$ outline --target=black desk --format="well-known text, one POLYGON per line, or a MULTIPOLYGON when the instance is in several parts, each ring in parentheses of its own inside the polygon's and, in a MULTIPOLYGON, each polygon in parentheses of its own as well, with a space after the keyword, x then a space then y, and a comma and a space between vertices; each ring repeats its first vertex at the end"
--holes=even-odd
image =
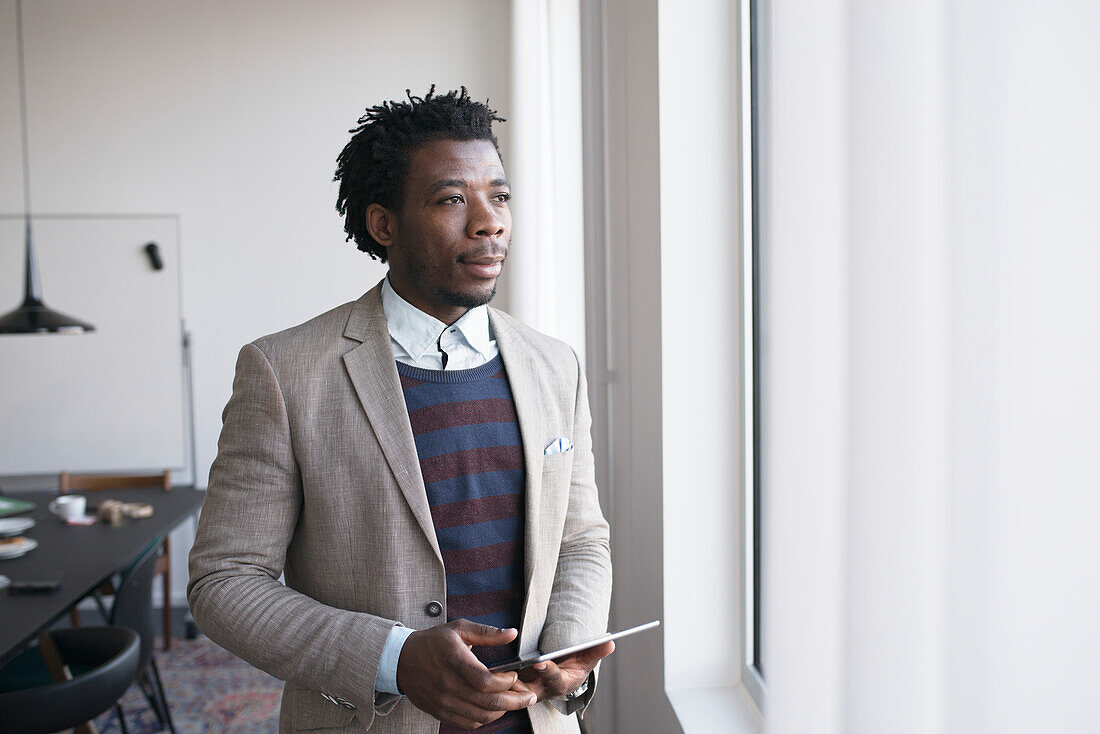
POLYGON ((168 492, 148 489, 108 490, 85 494, 91 504, 107 499, 148 503, 154 506, 154 516, 144 519, 126 519, 123 525, 115 527, 101 520, 92 526, 68 526, 50 512, 46 506, 58 495, 54 492, 36 492, 13 494, 15 498, 36 502, 36 509, 13 517, 32 516, 38 523, 22 535, 39 541, 38 547, 18 559, 0 560, 0 573, 14 581, 33 580, 60 580, 61 590, 48 594, 12 595, 6 590, 0 590, 0 667, 18 654, 25 644, 34 639, 80 600, 112 575, 126 569, 155 538, 165 535, 190 516, 201 506, 204 492, 188 488, 176 488, 168 492))

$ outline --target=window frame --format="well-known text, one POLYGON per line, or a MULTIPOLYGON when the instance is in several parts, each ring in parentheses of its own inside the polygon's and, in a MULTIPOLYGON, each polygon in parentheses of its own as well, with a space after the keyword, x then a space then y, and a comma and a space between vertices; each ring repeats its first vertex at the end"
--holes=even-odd
POLYGON ((767 690, 761 653, 762 619, 761 578, 763 574, 761 533, 762 507, 761 479, 758 458, 760 454, 760 303, 758 286, 760 278, 760 218, 762 177, 759 164, 761 158, 763 102, 761 93, 763 89, 759 40, 766 20, 762 0, 739 0, 740 124, 742 214, 741 218, 742 360, 742 559, 742 643, 741 682, 762 714, 766 709, 767 690))

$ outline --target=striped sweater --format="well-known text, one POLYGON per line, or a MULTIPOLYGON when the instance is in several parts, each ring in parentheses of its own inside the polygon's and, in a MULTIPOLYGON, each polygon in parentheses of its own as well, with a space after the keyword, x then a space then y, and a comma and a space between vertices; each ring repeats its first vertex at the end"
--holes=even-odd
MULTIPOLYGON (((520 627, 524 595, 524 499, 525 473, 521 439, 514 403, 501 357, 474 369, 446 371, 427 370, 397 363, 423 478, 446 573, 446 604, 448 621, 461 618, 501 628, 520 627)), ((513 712, 482 728, 478 732, 530 732, 528 717, 523 712, 513 712)), ((516 643, 496 648, 474 647, 474 653, 487 664, 517 655, 516 643)), ((453 731, 443 724, 441 734, 453 731)))

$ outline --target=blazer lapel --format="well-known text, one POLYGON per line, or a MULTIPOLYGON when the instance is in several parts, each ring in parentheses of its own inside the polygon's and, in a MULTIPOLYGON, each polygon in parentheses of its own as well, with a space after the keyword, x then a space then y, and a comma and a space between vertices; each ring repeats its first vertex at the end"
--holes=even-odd
POLYGON ((380 283, 358 300, 354 306, 344 333, 346 337, 360 341, 360 345, 344 355, 345 365, 358 397, 398 484, 416 519, 441 563, 442 559, 430 511, 408 414, 390 343, 390 338, 382 305, 380 283))
MULTIPOLYGON (((525 598, 523 620, 527 619, 527 606, 532 596, 532 583, 536 563, 540 554, 534 551, 544 545, 538 534, 540 528, 544 431, 543 427, 537 366, 529 350, 525 349, 519 334, 490 308, 490 321, 504 363, 518 418, 525 462, 525 598)), ((520 650, 525 651, 525 631, 530 627, 525 622, 521 629, 520 650)))

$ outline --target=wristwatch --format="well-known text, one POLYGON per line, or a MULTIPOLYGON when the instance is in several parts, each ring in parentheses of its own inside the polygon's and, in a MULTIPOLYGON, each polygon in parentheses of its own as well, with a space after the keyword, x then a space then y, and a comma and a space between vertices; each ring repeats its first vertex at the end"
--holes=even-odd
POLYGON ((579 687, 561 697, 561 699, 567 702, 571 702, 576 700, 582 698, 589 688, 588 679, 586 678, 579 687))
POLYGON ((587 677, 584 682, 577 688, 570 692, 562 696, 558 697, 556 707, 562 714, 567 716, 572 714, 583 708, 586 702, 586 695, 589 690, 589 680, 587 677))

